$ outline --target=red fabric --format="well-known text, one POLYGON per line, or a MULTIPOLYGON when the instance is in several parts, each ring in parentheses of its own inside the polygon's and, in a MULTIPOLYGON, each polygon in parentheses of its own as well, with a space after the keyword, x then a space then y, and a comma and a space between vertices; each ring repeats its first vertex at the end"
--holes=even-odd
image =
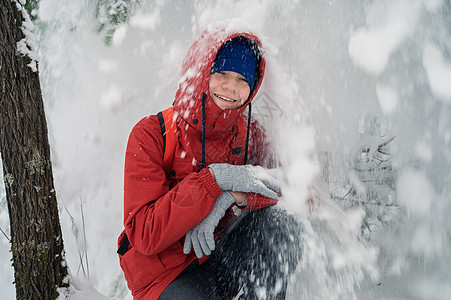
MULTIPOLYGON (((202 153, 201 134, 202 115, 201 104, 202 95, 206 93, 206 165, 220 162, 234 164, 243 164, 244 158, 247 120, 242 114, 248 104, 239 109, 222 111, 211 99, 208 93, 208 81, 210 69, 217 51, 224 42, 238 35, 256 40, 261 47, 260 41, 254 36, 248 33, 228 33, 223 30, 217 30, 203 33, 190 49, 183 63, 182 76, 173 107, 176 118, 178 140, 176 144, 175 154, 170 174, 166 174, 163 167, 163 140, 158 119, 155 115, 144 118, 133 128, 128 141, 125 160, 124 189, 124 221, 125 229, 118 241, 119 246, 126 233, 130 242, 129 250, 120 259, 120 264, 130 289, 135 299, 157 299, 166 286, 187 266, 197 258, 192 250, 188 256, 183 253, 183 246, 185 234, 201 221, 212 209, 216 199, 222 192, 207 169, 199 170, 202 153), (232 154, 232 149, 242 148, 240 153, 232 154)), ((264 158, 263 153, 266 146, 263 133, 255 122, 251 125, 251 135, 249 151, 249 162, 254 164, 263 162, 264 158)), ((248 194, 248 209, 259 209, 277 202, 257 194, 248 194)), ((250 99, 254 98, 263 78, 265 61, 263 57, 260 68, 261 77, 250 99)), ((217 228, 223 228, 228 218, 224 218, 217 228)), ((204 262, 208 257, 203 257, 200 262, 204 262)))

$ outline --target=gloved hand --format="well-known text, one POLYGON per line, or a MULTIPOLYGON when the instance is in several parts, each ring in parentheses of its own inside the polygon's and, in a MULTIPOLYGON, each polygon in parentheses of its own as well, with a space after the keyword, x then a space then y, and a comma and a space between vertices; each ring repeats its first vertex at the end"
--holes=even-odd
POLYGON ((275 177, 270 174, 269 170, 263 168, 259 166, 245 165, 234 165, 222 163, 220 164, 212 164, 208 166, 213 172, 215 179, 219 187, 224 191, 230 191, 245 192, 258 193, 272 199, 277 199, 278 197, 277 193, 282 192, 275 177))
POLYGON ((203 254, 210 255, 215 248, 214 231, 222 217, 224 216, 227 209, 235 202, 235 198, 229 192, 225 192, 216 199, 216 202, 213 208, 210 212, 202 221, 186 234, 183 252, 188 255, 192 246, 194 249, 196 256, 199 258, 203 257, 203 254))

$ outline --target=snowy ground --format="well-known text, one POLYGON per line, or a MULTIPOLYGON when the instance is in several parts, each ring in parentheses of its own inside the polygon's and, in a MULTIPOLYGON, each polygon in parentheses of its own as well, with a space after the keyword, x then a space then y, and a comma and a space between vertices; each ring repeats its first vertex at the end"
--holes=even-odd
MULTIPOLYGON (((301 216, 306 227, 304 256, 290 287, 289 299, 451 299, 451 203, 451 3, 445 0, 426 0, 360 1, 356 0, 284 1, 255 0, 241 1, 140 1, 132 10, 130 21, 117 27, 107 46, 105 42, 106 30, 98 31, 105 15, 89 0, 41 0, 36 29, 36 50, 49 127, 54 173, 67 258, 73 278, 69 299, 131 299, 120 270, 116 253, 116 239, 122 228, 122 181, 124 150, 130 129, 143 116, 157 112, 171 104, 177 86, 178 66, 194 38, 209 24, 220 21, 233 26, 244 26, 261 35, 269 56, 268 73, 254 110, 270 129, 270 134, 276 143, 286 178, 283 204, 301 216), (316 211, 309 211, 303 200, 312 182, 318 187, 322 202, 316 211), (395 137, 386 147, 379 146, 395 137)), ((0 262, 2 299, 15 299, 8 240, 0 236, 0 262)), ((0 226, 9 236, 9 224, 3 186, 0 190, 0 226)))

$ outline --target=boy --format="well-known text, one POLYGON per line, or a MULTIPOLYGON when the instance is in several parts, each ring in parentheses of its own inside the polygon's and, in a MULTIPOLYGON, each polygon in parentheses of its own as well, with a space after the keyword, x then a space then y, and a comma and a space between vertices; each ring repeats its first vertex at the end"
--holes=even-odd
POLYGON ((266 169, 254 165, 270 166, 270 162, 264 135, 255 122, 250 124, 250 106, 248 119, 242 114, 250 104, 262 82, 265 69, 265 61, 260 40, 254 35, 247 32, 229 32, 219 29, 204 32, 191 47, 182 65, 182 75, 172 108, 173 116, 162 121, 155 115, 144 118, 135 126, 130 135, 126 153, 124 183, 124 221, 125 229, 119 238, 120 263, 129 287, 135 299, 232 299, 241 288, 245 299, 255 299, 259 288, 263 288, 269 299, 284 299, 288 275, 292 272, 300 254, 297 248, 297 240, 299 228, 299 224, 279 209, 266 207, 276 204, 280 191, 277 182, 266 169), (247 210, 255 211, 244 216, 238 223, 231 207, 235 206, 247 210), (175 146, 165 145, 171 131, 175 137, 175 146), (166 132, 161 127, 164 121, 166 132), (166 159, 172 151, 173 157, 166 159), (273 244, 266 240, 270 236, 273 244))

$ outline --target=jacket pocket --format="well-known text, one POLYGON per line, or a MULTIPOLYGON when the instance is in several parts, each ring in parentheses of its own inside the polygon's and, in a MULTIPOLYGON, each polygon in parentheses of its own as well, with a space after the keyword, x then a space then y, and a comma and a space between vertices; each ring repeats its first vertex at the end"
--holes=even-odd
POLYGON ((157 254, 159 258, 159 260, 163 267, 167 270, 169 270, 179 266, 180 265, 185 262, 188 256, 183 253, 183 250, 182 245, 180 240, 174 243, 167 248, 163 251, 157 254))
POLYGON ((122 256, 118 256, 120 257, 120 265, 124 273, 124 276, 130 288, 131 289, 136 291, 143 288, 149 284, 165 271, 165 269, 160 261, 157 255, 145 255, 136 250, 133 246, 122 256))
POLYGON ((191 160, 186 157, 185 158, 181 158, 175 157, 172 166, 171 171, 169 175, 169 179, 176 180, 181 180, 191 173, 193 172, 192 158, 191 160))

